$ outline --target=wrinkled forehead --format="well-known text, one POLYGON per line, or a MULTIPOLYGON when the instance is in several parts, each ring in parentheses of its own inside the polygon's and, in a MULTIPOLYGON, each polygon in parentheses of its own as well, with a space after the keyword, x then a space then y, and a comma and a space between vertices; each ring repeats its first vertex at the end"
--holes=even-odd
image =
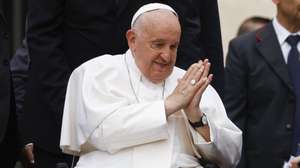
POLYGON ((167 5, 159 3, 149 3, 151 4, 147 4, 138 9, 138 10, 134 15, 131 22, 131 27, 133 27, 136 22, 140 17, 142 15, 146 13, 148 13, 154 11, 160 10, 164 10, 168 11, 172 13, 177 17, 178 17, 178 16, 174 9, 167 5))

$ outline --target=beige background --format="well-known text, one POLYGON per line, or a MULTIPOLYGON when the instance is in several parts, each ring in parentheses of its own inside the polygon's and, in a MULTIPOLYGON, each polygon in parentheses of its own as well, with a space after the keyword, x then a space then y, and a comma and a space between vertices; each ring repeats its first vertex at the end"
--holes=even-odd
POLYGON ((226 56, 228 48, 228 44, 231 39, 234 38, 237 32, 239 26, 242 21, 247 18, 254 15, 262 16, 271 18, 275 15, 276 11, 276 7, 273 3, 272 0, 218 0, 219 6, 220 18, 221 26, 224 54, 226 56))

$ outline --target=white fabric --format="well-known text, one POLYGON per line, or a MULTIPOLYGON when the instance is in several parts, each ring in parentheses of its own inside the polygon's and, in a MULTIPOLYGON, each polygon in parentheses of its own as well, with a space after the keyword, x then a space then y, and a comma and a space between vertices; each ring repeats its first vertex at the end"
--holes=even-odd
MULTIPOLYGON (((286 41, 287 37, 291 35, 300 35, 300 31, 296 33, 292 33, 290 32, 278 22, 277 18, 275 17, 272 22, 272 23, 274 27, 277 38, 279 42, 280 47, 283 54, 283 56, 285 63, 287 63, 288 55, 291 48, 291 47, 286 41)), ((297 46, 298 50, 299 52, 300 50, 300 44, 299 42, 297 46)))
POLYGON ((167 97, 176 87, 177 79, 183 76, 184 70, 174 67, 172 74, 165 80, 165 89, 163 84, 153 84, 144 77, 141 78, 141 73, 135 63, 130 51, 129 50, 123 55, 118 55, 114 56, 106 55, 95 58, 85 63, 76 69, 71 75, 67 89, 63 119, 60 146, 65 153, 81 155, 77 167, 80 168, 154 168, 200 167, 195 156, 207 158, 217 163, 221 168, 232 168, 237 164, 240 157, 242 144, 242 133, 227 117, 224 107, 216 91, 210 85, 203 94, 200 106, 201 110, 206 113, 210 129, 211 142, 205 142, 202 136, 195 131, 189 124, 183 111, 180 111, 166 118, 162 93, 167 97), (131 88, 129 79, 132 78, 132 84, 140 103, 138 103, 131 88), (124 59, 125 55, 127 60, 130 71, 130 78, 129 78, 124 59))
POLYGON ((138 9, 138 10, 134 15, 131 22, 131 26, 132 28, 138 17, 142 15, 142 14, 150 11, 162 9, 171 11, 173 13, 177 16, 178 16, 174 9, 173 9, 169 6, 165 4, 157 3, 151 3, 147 4, 138 9))

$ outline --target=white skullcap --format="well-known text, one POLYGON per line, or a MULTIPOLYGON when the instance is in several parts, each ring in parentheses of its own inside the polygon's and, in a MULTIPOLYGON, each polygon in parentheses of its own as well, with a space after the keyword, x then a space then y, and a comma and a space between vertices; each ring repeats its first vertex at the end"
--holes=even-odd
POLYGON ((169 6, 165 4, 157 3, 150 3, 145 5, 144 5, 138 9, 138 10, 134 15, 131 22, 131 26, 132 28, 134 24, 138 18, 140 16, 144 13, 155 10, 163 9, 171 11, 175 15, 178 17, 178 15, 175 11, 174 9, 169 6))

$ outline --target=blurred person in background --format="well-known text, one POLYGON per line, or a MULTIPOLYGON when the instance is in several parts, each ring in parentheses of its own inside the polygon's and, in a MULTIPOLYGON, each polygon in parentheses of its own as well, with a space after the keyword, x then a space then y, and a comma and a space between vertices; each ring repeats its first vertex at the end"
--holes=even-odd
POLYGON ((271 21, 271 19, 263 17, 257 16, 253 16, 249 18, 248 18, 242 22, 238 30, 237 36, 257 30, 261 28, 271 21))
POLYGON ((18 130, 17 121, 17 114, 16 116, 14 97, 11 75, 9 63, 11 56, 10 50, 11 48, 11 36, 10 31, 12 30, 11 23, 10 9, 12 4, 10 0, 0 0, 0 109, 1 107, 0 114, 0 159, 1 167, 4 166, 8 168, 13 168, 18 158, 19 152, 20 151, 18 130))
POLYGON ((300 119, 300 56, 299 52, 300 46, 300 0, 272 0, 277 7, 277 14, 270 23, 256 31, 240 36, 230 42, 228 54, 225 69, 225 97, 224 102, 228 115, 232 120, 243 132, 243 148, 241 161, 238 167, 243 168, 282 168, 284 161, 289 161, 290 155, 297 156, 297 152, 300 141, 300 119))

